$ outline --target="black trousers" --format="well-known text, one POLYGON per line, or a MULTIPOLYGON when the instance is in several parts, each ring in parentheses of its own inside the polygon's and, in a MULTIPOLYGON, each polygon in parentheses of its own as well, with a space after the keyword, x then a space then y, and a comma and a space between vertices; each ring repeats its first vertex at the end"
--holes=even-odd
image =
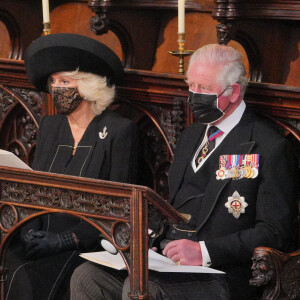
MULTIPOLYGON (((230 299, 229 289, 225 279, 225 275, 215 274, 175 273, 161 273, 153 271, 149 271, 149 291, 151 295, 151 299, 161 300, 194 299, 226 300, 230 299)), ((130 291, 130 285, 129 278, 126 271, 119 271, 88 262, 86 262, 75 269, 71 279, 71 300, 91 300, 95 299, 116 300, 125 300, 129 299, 128 294, 130 291)))

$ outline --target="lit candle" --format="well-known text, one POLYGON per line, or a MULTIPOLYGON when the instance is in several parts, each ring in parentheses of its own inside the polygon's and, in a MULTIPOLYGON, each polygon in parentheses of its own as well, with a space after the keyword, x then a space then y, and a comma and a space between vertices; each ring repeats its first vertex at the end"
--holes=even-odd
POLYGON ((185 33, 185 0, 178 0, 178 33, 185 33))
POLYGON ((48 23, 50 22, 49 7, 49 0, 42 0, 43 17, 43 21, 44 23, 48 23))

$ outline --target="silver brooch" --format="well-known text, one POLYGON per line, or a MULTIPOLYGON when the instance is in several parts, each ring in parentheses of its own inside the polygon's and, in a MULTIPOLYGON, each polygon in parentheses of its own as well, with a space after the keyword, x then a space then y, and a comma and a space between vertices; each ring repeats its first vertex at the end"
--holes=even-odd
POLYGON ((101 139, 105 139, 106 138, 108 134, 106 125, 105 127, 104 127, 102 132, 99 132, 99 138, 101 139))

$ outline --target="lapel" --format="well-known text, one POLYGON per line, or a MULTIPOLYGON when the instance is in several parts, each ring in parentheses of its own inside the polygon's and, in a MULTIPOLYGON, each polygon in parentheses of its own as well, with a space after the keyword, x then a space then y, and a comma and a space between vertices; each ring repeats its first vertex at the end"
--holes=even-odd
MULTIPOLYGON (((255 116, 250 112, 246 108, 246 110, 241 120, 237 126, 229 133, 219 146, 212 154, 209 158, 216 161, 216 166, 218 166, 219 156, 225 154, 249 154, 252 150, 255 145, 255 141, 251 141, 252 130, 255 116)), ((197 231, 199 231, 205 223, 211 214, 222 192, 227 185, 232 179, 216 180, 216 175, 215 170, 211 170, 211 174, 204 197, 203 202, 199 215, 198 219, 200 223, 198 224, 197 231)), ((228 199, 222 199, 225 205, 224 200, 228 199)))
POLYGON ((174 197, 180 186, 186 169, 188 165, 191 161, 196 149, 200 144, 203 135, 205 131, 206 126, 204 126, 200 123, 195 123, 190 125, 188 130, 189 130, 188 134, 182 139, 181 144, 180 151, 176 152, 176 161, 171 165, 170 172, 170 178, 173 180, 169 182, 169 186, 171 187, 170 191, 170 195, 169 197, 171 205, 174 201, 174 197), (186 145, 186 147, 183 146, 186 145))
POLYGON ((106 147, 105 146, 108 140, 110 140, 112 132, 111 131, 111 121, 109 117, 109 111, 105 109, 100 115, 96 116, 87 129, 82 139, 79 144, 79 146, 91 145, 92 149, 87 157, 86 166, 82 172, 82 176, 85 177, 97 178, 99 171, 101 168, 105 155, 104 155, 106 147), (96 161, 92 158, 94 153, 97 157, 96 161), (102 137, 101 139, 99 133, 102 133, 102 137), (89 166, 92 160, 93 165, 89 166), (96 169, 97 174, 94 173, 96 169), (106 126, 106 132, 104 129, 106 126), (107 134, 106 136, 105 131, 107 134))

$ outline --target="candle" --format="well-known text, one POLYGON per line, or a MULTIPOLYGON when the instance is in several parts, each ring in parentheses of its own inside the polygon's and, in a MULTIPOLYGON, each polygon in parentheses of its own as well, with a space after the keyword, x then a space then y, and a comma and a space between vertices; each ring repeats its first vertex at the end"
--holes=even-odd
POLYGON ((50 22, 49 7, 49 0, 42 0, 43 17, 43 21, 44 23, 48 23, 50 22))
POLYGON ((185 0, 178 0, 178 33, 185 33, 185 0))

